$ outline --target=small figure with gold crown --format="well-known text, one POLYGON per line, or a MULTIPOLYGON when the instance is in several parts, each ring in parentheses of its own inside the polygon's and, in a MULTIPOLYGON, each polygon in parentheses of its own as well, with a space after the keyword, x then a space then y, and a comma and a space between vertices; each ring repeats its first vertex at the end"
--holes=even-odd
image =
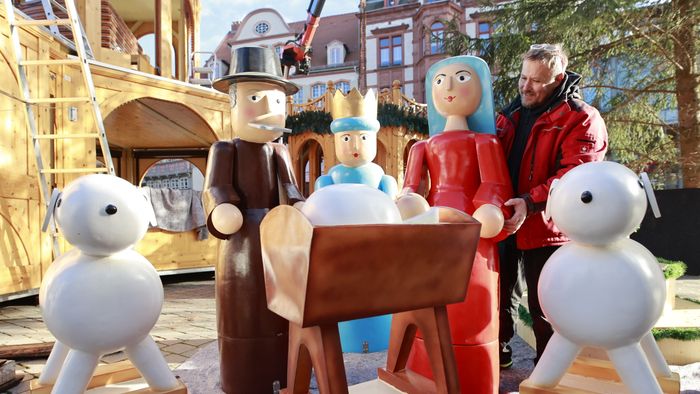
POLYGON ((326 175, 320 176, 315 183, 315 190, 332 184, 349 183, 363 184, 381 190, 394 199, 398 192, 397 182, 393 177, 386 175, 380 166, 372 162, 376 155, 377 149, 377 133, 380 127, 377 117, 377 100, 374 92, 371 88, 364 97, 357 89, 353 88, 346 96, 337 89, 332 99, 331 112, 333 120, 330 127, 334 135, 336 157, 341 163, 331 168, 326 175))
MULTIPOLYGON (((330 127, 334 135, 336 156, 341 163, 329 169, 327 174, 318 178, 315 183, 315 190, 331 185, 347 183, 362 184, 379 189, 395 200, 398 193, 397 181, 392 177, 385 174, 380 166, 372 162, 376 155, 377 145, 377 133, 380 127, 377 117, 377 97, 371 88, 364 96, 354 87, 347 96, 337 89, 332 99, 331 114, 334 119, 330 127)), ((339 328, 342 351, 357 353, 387 350, 391 323, 391 315, 382 315, 363 319, 341 322, 339 328)))

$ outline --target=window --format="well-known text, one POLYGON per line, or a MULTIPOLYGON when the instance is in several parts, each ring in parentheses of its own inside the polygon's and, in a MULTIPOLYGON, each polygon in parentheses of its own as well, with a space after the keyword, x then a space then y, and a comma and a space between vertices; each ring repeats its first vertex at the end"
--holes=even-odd
POLYGON ((430 38, 430 53, 432 54, 445 53, 445 46, 444 39, 445 29, 444 24, 440 22, 436 22, 431 25, 430 38))
POLYGON ((402 63, 402 50, 403 52, 402 43, 402 36, 394 36, 396 37, 392 37, 393 59, 392 65, 401 65, 402 63))
POLYGON ((303 87, 299 87, 301 88, 293 95, 293 102, 296 104, 302 104, 304 99, 304 96, 303 87))
POLYGON ((384 67, 400 65, 402 64, 402 55, 403 51, 402 42, 402 38, 401 34, 396 36, 383 38, 379 39, 380 63, 380 67, 384 67))
POLYGON ((382 67, 386 67, 390 65, 391 64, 390 55, 390 39, 388 38, 384 38, 380 39, 380 66, 382 67))
POLYGON ((270 25, 266 22, 259 22, 259 23, 255 25, 254 29, 257 34, 262 35, 266 34, 269 30, 270 29, 270 25))
POLYGON ((486 39, 490 38, 493 32, 493 30, 492 26, 490 22, 479 22, 478 27, 478 38, 482 39, 486 39))
POLYGON ((336 46, 329 49, 328 65, 335 65, 342 64, 343 62, 343 48, 339 46, 336 46))
POLYGON ((320 83, 312 86, 312 98, 317 98, 321 96, 325 93, 326 89, 326 84, 320 83))
POLYGON ((349 82, 345 81, 340 81, 336 83, 336 88, 346 94, 350 91, 351 88, 349 82))

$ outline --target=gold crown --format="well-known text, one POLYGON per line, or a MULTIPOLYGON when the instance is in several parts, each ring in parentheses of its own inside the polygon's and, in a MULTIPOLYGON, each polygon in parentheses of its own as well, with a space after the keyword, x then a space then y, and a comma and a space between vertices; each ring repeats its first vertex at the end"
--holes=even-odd
POLYGON ((364 98, 357 88, 353 88, 346 96, 339 90, 336 91, 331 100, 331 115, 334 120, 337 119, 351 117, 359 117, 377 119, 377 99, 373 90, 369 88, 364 98))

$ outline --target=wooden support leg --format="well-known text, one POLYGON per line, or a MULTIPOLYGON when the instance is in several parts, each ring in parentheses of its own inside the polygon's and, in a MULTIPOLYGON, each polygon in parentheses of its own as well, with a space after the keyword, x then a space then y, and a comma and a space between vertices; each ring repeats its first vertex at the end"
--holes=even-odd
POLYGON ((648 360, 650 365, 656 376, 665 377, 671 377, 672 373, 651 332, 648 332, 641 340, 641 346, 648 360))
POLYGON ((40 375, 39 382, 42 385, 53 385, 56 381, 70 349, 64 344, 58 341, 56 341, 53 347, 46 364, 40 375))
POLYGON ((303 328, 293 323, 290 323, 289 335, 290 339, 288 362, 288 390, 295 394, 308 393, 312 366, 315 373, 320 394, 347 394, 348 390, 337 324, 333 324, 303 328))
POLYGON ((639 343, 634 344, 615 349, 608 350, 608 354, 625 386, 632 392, 636 394, 661 394, 662 390, 655 376, 639 343))
POLYGON ((558 333, 554 332, 541 358, 530 376, 529 380, 535 385, 543 387, 555 387, 560 381, 577 356, 581 348, 579 346, 565 338, 558 333))
POLYGON ((172 390, 178 386, 178 382, 173 374, 170 370, 157 345, 148 334, 143 340, 135 345, 127 347, 125 351, 132 363, 140 372, 151 388, 160 391, 172 390))
POLYGON ((452 347, 448 319, 445 305, 429 308, 395 314, 392 320, 391 336, 387 359, 387 368, 378 370, 380 379, 403 391, 412 392, 460 393, 460 389, 454 353, 452 347), (420 329, 423 335, 435 382, 426 382, 428 379, 410 371, 406 370, 406 364, 411 347, 415 338, 416 328, 420 329))
POLYGON ((80 394, 84 393, 88 385, 97 366, 99 358, 99 354, 93 354, 73 349, 71 349, 68 354, 54 387, 51 393, 72 394, 80 394))

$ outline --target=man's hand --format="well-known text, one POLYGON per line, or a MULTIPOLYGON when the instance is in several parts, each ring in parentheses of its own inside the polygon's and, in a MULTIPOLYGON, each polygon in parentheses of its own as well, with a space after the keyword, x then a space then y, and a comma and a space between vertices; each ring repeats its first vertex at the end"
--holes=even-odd
POLYGON ((527 215, 527 205, 526 201, 522 198, 511 198, 503 204, 506 206, 510 206, 514 208, 514 213, 511 218, 505 220, 503 228, 505 229, 508 234, 512 234, 516 232, 522 225, 527 215))

